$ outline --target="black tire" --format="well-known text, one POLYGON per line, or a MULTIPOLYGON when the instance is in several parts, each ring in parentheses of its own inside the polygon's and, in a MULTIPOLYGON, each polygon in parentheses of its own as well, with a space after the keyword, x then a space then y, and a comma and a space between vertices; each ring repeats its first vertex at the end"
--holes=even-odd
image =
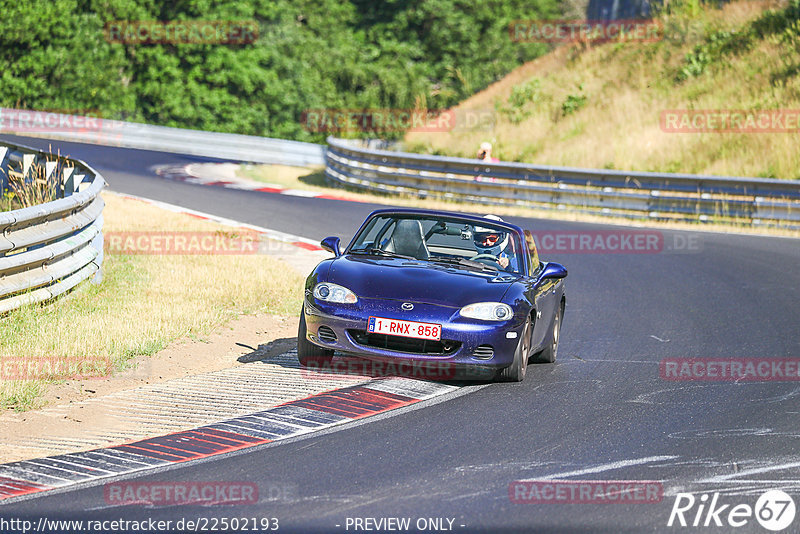
POLYGON ((501 370, 499 375, 502 380, 507 381, 519 382, 523 381, 526 375, 527 365, 530 354, 532 330, 531 326, 532 322, 530 317, 528 317, 520 337, 517 347, 515 351, 513 363, 508 367, 501 370))
POLYGON ((537 356, 535 361, 539 363, 553 363, 556 361, 560 337, 560 331, 564 307, 563 309, 563 302, 559 307, 558 311, 555 316, 553 322, 551 341, 547 348, 541 351, 537 356))
POLYGON ((305 367, 312 367, 321 368, 331 363, 334 354, 333 350, 320 347, 307 340, 307 328, 304 313, 305 312, 301 310, 297 342, 297 351, 299 363, 305 367))

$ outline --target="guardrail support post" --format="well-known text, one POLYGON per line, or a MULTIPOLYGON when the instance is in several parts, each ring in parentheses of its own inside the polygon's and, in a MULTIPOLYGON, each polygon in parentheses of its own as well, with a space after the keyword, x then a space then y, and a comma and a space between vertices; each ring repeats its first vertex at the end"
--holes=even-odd
POLYGON ((28 174, 36 159, 36 154, 31 154, 25 153, 22 157, 22 178, 24 183, 28 183, 29 179, 28 174))
POLYGON ((50 184, 52 179, 53 180, 55 191, 55 198, 63 198, 63 195, 57 182, 57 177, 54 177, 54 174, 57 169, 58 165, 58 161, 45 161, 45 179, 47 184, 50 184))
POLYGON ((74 184, 74 176, 73 176, 75 169, 74 167, 64 167, 62 175, 62 197, 67 197, 72 195, 75 189, 74 184))
POLYGON ((6 160, 9 151, 9 147, 0 147, 0 195, 5 194, 8 186, 8 168, 6 160))
MULTIPOLYGON (((99 267, 92 279, 92 283, 99 284, 103 281, 102 270, 104 239, 102 230, 92 239, 91 245, 98 253, 94 261, 94 263, 99 267)), ((101 219, 100 224, 102 229, 102 219, 101 219)))
POLYGON ((70 195, 74 193, 79 191, 85 175, 81 174, 77 174, 79 175, 74 175, 73 180, 74 185, 73 189, 70 193, 70 195))

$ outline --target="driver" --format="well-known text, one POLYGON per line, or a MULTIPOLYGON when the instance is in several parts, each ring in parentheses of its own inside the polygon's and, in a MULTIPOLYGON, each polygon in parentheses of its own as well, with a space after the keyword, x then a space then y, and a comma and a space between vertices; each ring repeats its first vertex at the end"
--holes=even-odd
MULTIPOLYGON (((497 260, 497 262, 503 269, 517 272, 518 268, 516 255, 513 251, 513 243, 510 238, 509 233, 502 230, 476 226, 473 235, 474 246, 479 254, 486 254, 494 256, 497 260)), ((492 220, 502 221, 501 217, 494 215, 487 215, 483 217, 492 220)))

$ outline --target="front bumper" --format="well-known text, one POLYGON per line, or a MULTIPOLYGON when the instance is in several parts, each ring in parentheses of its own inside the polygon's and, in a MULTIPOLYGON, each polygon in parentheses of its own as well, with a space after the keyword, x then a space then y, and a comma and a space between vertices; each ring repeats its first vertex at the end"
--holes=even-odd
POLYGON ((311 295, 306 295, 304 308, 309 341, 319 346, 368 358, 386 361, 404 360, 414 362, 437 362, 462 368, 477 367, 492 371, 502 369, 511 365, 520 335, 524 325, 525 317, 516 315, 507 321, 482 321, 461 317, 457 308, 415 302, 413 311, 401 310, 402 301, 360 298, 357 304, 335 304, 319 301, 311 295), (364 335, 369 316, 375 316, 403 320, 442 324, 442 350, 433 349, 423 353, 414 351, 414 347, 404 347, 403 338, 397 338, 398 343, 386 343, 393 348, 380 347, 375 343, 370 344, 364 335), (491 356, 487 358, 487 346, 492 348, 491 356), (326 327, 320 337, 320 327, 326 327), (335 341, 330 334, 331 330, 335 335, 335 341))

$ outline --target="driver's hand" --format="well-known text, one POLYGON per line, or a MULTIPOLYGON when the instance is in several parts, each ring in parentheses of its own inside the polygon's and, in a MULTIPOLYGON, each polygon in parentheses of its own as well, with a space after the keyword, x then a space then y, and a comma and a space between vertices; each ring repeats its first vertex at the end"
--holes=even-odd
POLYGON ((505 256, 500 256, 498 259, 498 263, 501 267, 505 269, 509 264, 509 258, 505 256))

